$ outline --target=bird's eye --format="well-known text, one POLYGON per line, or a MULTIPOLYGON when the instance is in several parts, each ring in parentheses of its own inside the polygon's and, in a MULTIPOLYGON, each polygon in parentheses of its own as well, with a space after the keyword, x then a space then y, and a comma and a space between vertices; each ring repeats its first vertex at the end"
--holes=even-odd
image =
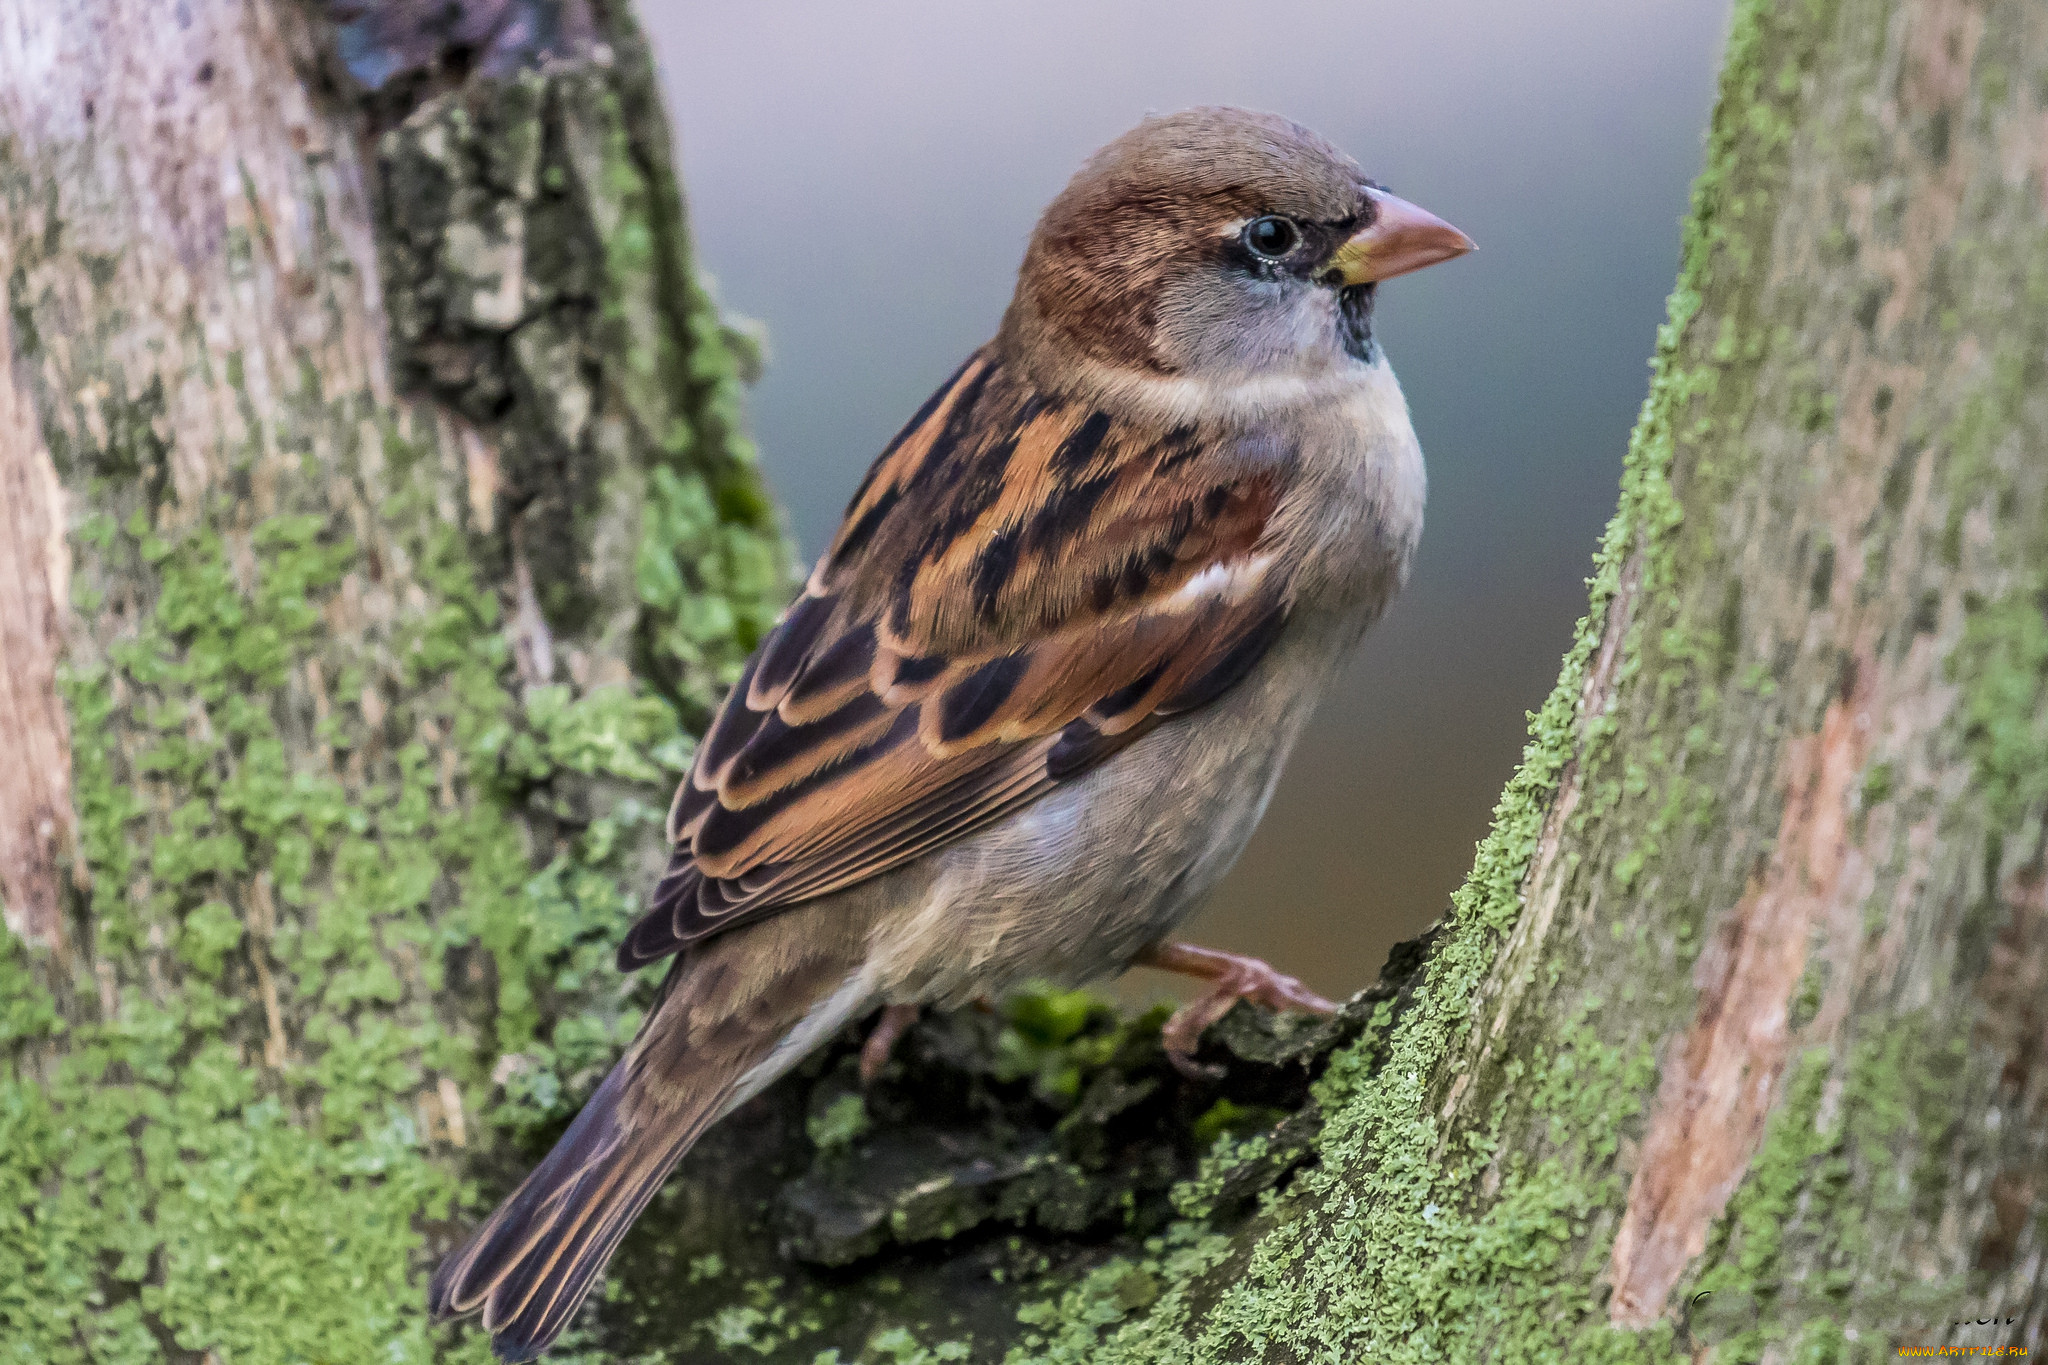
POLYGON ((1299 244, 1301 237, 1300 229, 1287 217, 1269 215, 1252 220, 1243 230, 1242 239, 1248 249, 1256 255, 1267 260, 1277 260, 1285 256, 1299 244))

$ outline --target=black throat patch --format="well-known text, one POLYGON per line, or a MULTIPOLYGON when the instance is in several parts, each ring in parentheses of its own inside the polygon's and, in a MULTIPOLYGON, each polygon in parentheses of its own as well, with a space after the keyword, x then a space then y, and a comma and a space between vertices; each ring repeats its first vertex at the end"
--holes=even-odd
POLYGON ((1370 363, 1374 357, 1372 325, 1376 283, 1348 286, 1339 291, 1339 330, 1345 352, 1362 362, 1370 363))

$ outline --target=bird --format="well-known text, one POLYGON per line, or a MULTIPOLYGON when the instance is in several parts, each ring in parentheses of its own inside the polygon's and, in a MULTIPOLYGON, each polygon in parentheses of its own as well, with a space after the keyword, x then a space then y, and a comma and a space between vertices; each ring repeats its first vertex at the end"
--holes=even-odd
POLYGON ((1203 1030, 1239 999, 1327 1013, 1333 1004, 1264 963, 1173 939, 1246 845, 1313 708, 1406 577, 1422 526, 1426 473, 1406 402, 1372 326, 1378 284, 1474 249, 1467 235, 1367 177, 1350 155, 1277 114, 1212 105, 1149 117, 1089 157, 1036 223, 1000 326, 920 407, 874 462, 799 595, 757 647, 702 737, 667 818, 672 858, 617 954, 623 971, 671 960, 639 1033, 548 1155, 431 1278, 428 1304, 436 1318, 479 1313, 501 1360, 532 1361, 563 1331, 633 1222, 698 1136, 844 1027, 881 1008, 861 1061, 870 1078, 916 1010, 983 1000, 1030 979, 1078 986, 1144 963, 1206 979, 1210 989, 1167 1022, 1163 1044, 1186 1067, 1203 1030))

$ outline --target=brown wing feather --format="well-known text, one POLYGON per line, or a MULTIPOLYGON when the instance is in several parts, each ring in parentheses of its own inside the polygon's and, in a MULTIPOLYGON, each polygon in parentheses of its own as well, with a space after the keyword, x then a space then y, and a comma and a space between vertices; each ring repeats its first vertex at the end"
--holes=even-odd
POLYGON ((1167 716, 1213 700, 1255 665, 1285 619, 1284 588, 1260 549, 1287 461, 1191 426, 1156 432, 1032 391, 985 352, 972 358, 925 406, 876 462, 806 590, 761 646, 710 728, 670 813, 675 855, 650 908, 621 949, 622 966, 639 966, 722 929, 870 878, 980 829, 1105 759, 1167 716))

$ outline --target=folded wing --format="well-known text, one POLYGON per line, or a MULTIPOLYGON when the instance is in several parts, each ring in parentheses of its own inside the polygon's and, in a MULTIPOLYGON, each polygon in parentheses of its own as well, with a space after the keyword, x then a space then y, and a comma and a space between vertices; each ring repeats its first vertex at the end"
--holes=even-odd
POLYGON ((1263 545, 1286 461, 1191 426, 1156 432, 1033 391, 984 353, 969 361, 920 411, 877 461, 805 591, 757 651, 709 729, 669 816, 675 854, 650 907, 620 949, 621 966, 638 967, 721 930, 874 877, 988 825, 1107 758, 1165 718, 1207 703, 1245 676, 1277 635, 1288 611, 1282 581, 1263 545))

